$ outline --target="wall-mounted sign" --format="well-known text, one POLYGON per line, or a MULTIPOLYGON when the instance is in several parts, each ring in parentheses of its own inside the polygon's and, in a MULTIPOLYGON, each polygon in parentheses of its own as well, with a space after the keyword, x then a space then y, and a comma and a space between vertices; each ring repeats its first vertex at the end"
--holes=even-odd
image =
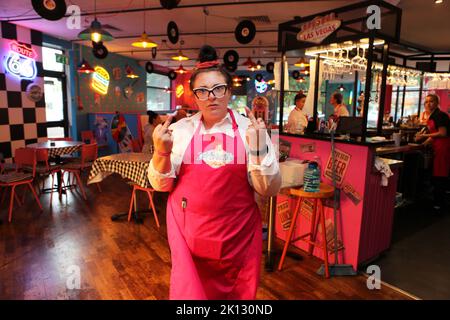
POLYGON ((140 93, 136 94, 136 102, 139 103, 144 103, 145 101, 145 94, 142 92, 138 92, 140 93))
POLYGON ((297 40, 300 41, 309 42, 317 44, 320 44, 323 40, 329 36, 339 28, 341 24, 341 20, 336 19, 334 12, 322 17, 319 16, 308 22, 301 25, 301 31, 297 35, 297 40))
MULTIPOLYGON (((335 153, 335 159, 336 181, 339 186, 343 181, 348 168, 351 157, 351 155, 342 151, 336 148, 335 153)), ((332 155, 331 152, 324 172, 324 176, 331 180, 332 180, 332 155)))
POLYGON ((92 80, 91 85, 94 90, 100 94, 105 95, 107 94, 109 85, 110 79, 109 73, 103 67, 97 66, 94 69, 95 71, 92 76, 92 80))
POLYGON ((113 68, 113 76, 115 80, 120 80, 122 77, 122 72, 121 68, 117 67, 115 68, 113 68))
POLYGON ((37 74, 37 70, 35 61, 36 55, 33 49, 24 44, 20 44, 15 41, 10 43, 10 50, 7 57, 5 61, 5 68, 8 72, 17 77, 21 79, 26 79, 31 80, 35 78, 37 74))
POLYGON ((176 89, 176 97, 179 98, 184 94, 184 86, 181 84, 177 86, 176 89))
POLYGON ((255 88, 257 92, 261 94, 266 92, 268 88, 268 84, 267 83, 263 78, 262 81, 259 81, 255 80, 255 88))
POLYGON ((28 85, 26 89, 26 94, 28 99, 34 102, 37 102, 41 100, 43 96, 43 94, 42 90, 40 86, 34 83, 32 83, 28 85))
POLYGON ((361 202, 362 198, 361 194, 355 190, 355 188, 347 182, 344 182, 342 188, 342 190, 347 197, 356 205, 357 205, 361 202))
POLYGON ((62 54, 55 54, 55 59, 57 63, 59 63, 63 64, 68 65, 69 63, 68 57, 62 54))

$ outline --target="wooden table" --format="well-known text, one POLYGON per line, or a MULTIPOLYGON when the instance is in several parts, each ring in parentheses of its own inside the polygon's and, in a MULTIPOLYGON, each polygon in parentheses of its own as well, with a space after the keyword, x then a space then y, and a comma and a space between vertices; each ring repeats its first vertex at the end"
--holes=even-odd
MULTIPOLYGON (((122 178, 126 179, 144 188, 151 188, 151 185, 148 179, 147 174, 149 165, 152 158, 152 154, 146 153, 120 153, 99 158, 94 161, 89 175, 88 184, 100 182, 111 174, 116 173, 122 176, 122 178)), ((135 208, 133 218, 138 223, 142 223, 142 219, 138 215, 138 213, 146 213, 151 211, 145 210, 137 211, 136 199, 134 203, 135 208)), ((114 222, 120 218, 128 216, 128 213, 120 213, 118 214, 114 214, 111 218, 114 222)))

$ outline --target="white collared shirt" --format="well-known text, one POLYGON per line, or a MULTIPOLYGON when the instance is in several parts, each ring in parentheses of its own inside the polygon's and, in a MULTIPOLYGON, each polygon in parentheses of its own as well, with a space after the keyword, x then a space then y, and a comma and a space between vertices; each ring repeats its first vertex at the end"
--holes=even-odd
MULTIPOLYGON (((168 129, 172 130, 173 142, 174 140, 171 156, 171 168, 170 172, 163 174, 157 171, 153 165, 153 161, 150 162, 148 173, 148 177, 153 188, 158 191, 170 191, 174 188, 175 179, 179 172, 185 152, 188 147, 197 128, 200 124, 200 134, 205 134, 224 133, 230 137, 234 137, 234 131, 232 127, 232 122, 229 112, 222 120, 206 130, 201 120, 201 111, 190 117, 182 119, 171 125, 168 129)), ((281 181, 278 160, 272 143, 267 133, 266 140, 269 151, 259 165, 252 162, 253 157, 249 156, 249 148, 247 144, 246 135, 247 128, 250 124, 250 120, 233 110, 234 117, 238 126, 238 130, 245 147, 247 154, 247 166, 249 174, 249 182, 257 192, 263 195, 275 195, 278 191, 281 181)))
POLYGON ((302 130, 308 126, 308 121, 307 116, 302 110, 295 108, 290 112, 288 119, 288 128, 287 128, 290 133, 295 133, 302 130))

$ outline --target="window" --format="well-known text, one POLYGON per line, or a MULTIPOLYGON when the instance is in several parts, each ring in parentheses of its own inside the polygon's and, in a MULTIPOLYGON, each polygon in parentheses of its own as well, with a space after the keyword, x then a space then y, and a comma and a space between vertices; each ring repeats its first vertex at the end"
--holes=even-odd
POLYGON ((64 64, 58 63, 56 60, 56 56, 57 54, 62 55, 63 51, 59 49, 57 49, 46 47, 42 47, 43 64, 43 68, 46 70, 60 72, 64 72, 64 64))
POLYGON ((68 126, 67 91, 65 69, 65 65, 56 61, 56 54, 64 55, 64 50, 43 46, 42 49, 43 61, 44 89, 46 109, 46 124, 48 137, 52 138, 68 136, 68 126))
POLYGON ((171 87, 171 81, 166 75, 154 73, 150 73, 152 74, 147 74, 147 110, 157 111, 162 110, 171 110, 171 94, 169 90, 171 87))

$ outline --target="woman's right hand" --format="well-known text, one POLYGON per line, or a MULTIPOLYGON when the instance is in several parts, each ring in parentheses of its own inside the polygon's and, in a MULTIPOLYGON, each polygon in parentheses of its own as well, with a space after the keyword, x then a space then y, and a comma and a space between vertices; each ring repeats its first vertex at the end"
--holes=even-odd
POLYGON ((163 124, 159 124, 154 130, 153 135, 153 139, 155 150, 164 153, 169 153, 172 151, 173 143, 173 137, 171 131, 170 129, 169 131, 169 126, 171 123, 173 116, 169 115, 163 124))

